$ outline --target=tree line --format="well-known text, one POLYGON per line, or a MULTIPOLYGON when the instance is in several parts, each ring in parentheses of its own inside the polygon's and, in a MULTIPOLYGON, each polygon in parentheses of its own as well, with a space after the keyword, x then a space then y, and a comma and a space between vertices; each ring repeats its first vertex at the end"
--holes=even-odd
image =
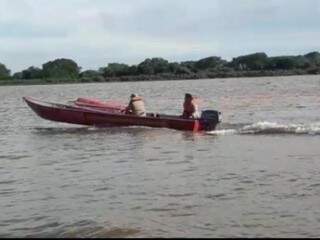
POLYGON ((97 70, 89 70, 81 71, 81 67, 72 59, 57 59, 43 64, 41 68, 32 66, 22 71, 11 74, 11 72, 4 64, 0 63, 0 80, 16 80, 25 81, 37 79, 41 82, 66 82, 70 81, 79 82, 93 82, 116 81, 167 79, 209 78, 222 77, 257 76, 280 75, 303 74, 320 74, 320 52, 312 52, 304 55, 292 56, 282 56, 270 57, 263 53, 255 53, 234 58, 230 61, 226 61, 220 57, 214 56, 201 59, 196 61, 171 62, 162 58, 148 58, 136 65, 129 65, 122 63, 110 63, 106 66, 102 67, 97 70))

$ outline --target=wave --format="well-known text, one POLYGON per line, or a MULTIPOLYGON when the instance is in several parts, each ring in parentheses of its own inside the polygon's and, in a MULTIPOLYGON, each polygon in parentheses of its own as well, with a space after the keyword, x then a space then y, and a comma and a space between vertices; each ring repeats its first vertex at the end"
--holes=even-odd
POLYGON ((215 135, 224 135, 247 134, 283 134, 316 135, 320 135, 320 122, 305 124, 282 124, 274 122, 270 122, 262 121, 264 122, 259 122, 242 126, 237 128, 232 128, 218 129, 214 131, 208 132, 208 134, 215 135))

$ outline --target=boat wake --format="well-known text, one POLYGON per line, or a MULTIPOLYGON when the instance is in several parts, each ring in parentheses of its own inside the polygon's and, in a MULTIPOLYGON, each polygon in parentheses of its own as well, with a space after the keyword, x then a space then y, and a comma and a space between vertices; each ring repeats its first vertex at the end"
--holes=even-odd
POLYGON ((320 135, 320 122, 313 123, 307 124, 281 124, 273 122, 258 122, 253 124, 243 125, 236 125, 232 127, 218 129, 214 131, 208 132, 206 134, 215 135, 225 135, 246 134, 282 134, 305 135, 320 135))

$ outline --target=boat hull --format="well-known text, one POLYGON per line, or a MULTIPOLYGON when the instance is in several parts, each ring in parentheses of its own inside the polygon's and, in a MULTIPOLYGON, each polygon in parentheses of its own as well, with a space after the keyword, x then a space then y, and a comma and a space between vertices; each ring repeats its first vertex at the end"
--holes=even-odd
POLYGON ((177 116, 173 116, 159 115, 143 117, 119 113, 110 112, 82 107, 71 106, 40 101, 30 97, 25 97, 23 98, 30 108, 40 117, 52 121, 83 125, 92 125, 101 127, 108 126, 143 126, 161 128, 166 128, 189 131, 201 131, 206 129, 206 127, 203 120, 199 119, 184 119, 177 116))

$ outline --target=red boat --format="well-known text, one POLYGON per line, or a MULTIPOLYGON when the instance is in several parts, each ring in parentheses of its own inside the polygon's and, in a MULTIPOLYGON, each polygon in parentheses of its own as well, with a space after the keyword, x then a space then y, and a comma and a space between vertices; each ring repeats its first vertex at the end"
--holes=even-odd
POLYGON ((34 112, 42 118, 53 121, 83 125, 91 125, 103 127, 108 126, 144 126, 162 128, 168 128, 180 130, 194 131, 213 130, 220 121, 220 112, 211 110, 203 111, 200 119, 184 119, 179 116, 149 113, 148 113, 146 117, 137 116, 129 114, 125 114, 124 110, 124 106, 120 105, 116 106, 107 102, 103 102, 93 99, 80 98, 71 105, 67 105, 47 102, 38 100, 31 97, 23 97, 25 101, 34 112))

